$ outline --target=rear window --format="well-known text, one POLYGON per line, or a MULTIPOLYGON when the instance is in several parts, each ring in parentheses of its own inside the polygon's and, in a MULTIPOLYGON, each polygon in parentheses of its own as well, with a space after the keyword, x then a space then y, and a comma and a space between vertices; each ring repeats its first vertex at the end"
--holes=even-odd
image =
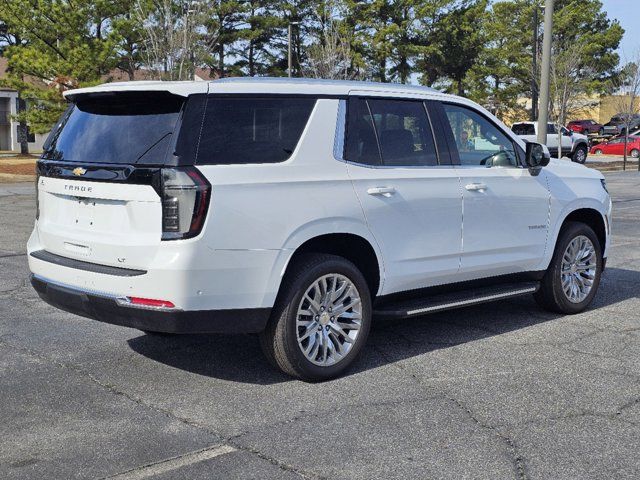
POLYGON ((530 124, 516 124, 512 126, 512 131, 517 135, 535 135, 535 130, 534 125, 530 124))
POLYGON ((286 96, 260 97, 245 96, 241 97, 211 96, 208 100, 197 156, 196 164, 249 164, 282 162, 288 159, 295 149, 308 120, 316 100, 310 97, 290 97, 286 96))
POLYGON ((164 92, 142 93, 123 93, 94 96, 78 99, 64 114, 58 128, 53 131, 44 146, 43 158, 47 159, 91 163, 162 164, 165 159, 185 98, 164 92))

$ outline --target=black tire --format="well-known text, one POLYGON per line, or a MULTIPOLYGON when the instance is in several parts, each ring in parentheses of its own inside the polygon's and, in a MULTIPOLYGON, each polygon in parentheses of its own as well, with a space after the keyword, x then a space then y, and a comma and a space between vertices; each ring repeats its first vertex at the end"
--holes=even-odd
POLYGON ((583 129, 582 133, 583 135, 588 136, 590 133, 589 129, 583 129))
POLYGON ((371 297, 367 283, 363 275, 353 263, 342 257, 328 254, 305 254, 296 260, 290 267, 284 279, 269 322, 265 331, 260 334, 260 341, 264 354, 271 363, 290 376, 306 381, 322 381, 337 377, 354 362, 366 342, 370 328, 372 312, 371 297), (298 344, 298 328, 296 324, 298 308, 307 290, 319 277, 330 274, 338 274, 347 277, 356 288, 360 297, 362 318, 360 328, 353 344, 342 360, 330 366, 317 365, 308 360, 298 344))
POLYGON ((561 230, 551 262, 541 282, 541 286, 534 296, 538 304, 545 309, 556 313, 573 314, 583 311, 592 301, 597 291, 600 281, 603 263, 602 256, 602 249, 599 241, 592 228, 581 222, 568 222, 561 230), (596 271, 590 292, 582 302, 576 303, 569 300, 563 291, 561 279, 562 258, 570 242, 578 236, 586 236, 593 244, 596 256, 596 271))
POLYGON ((597 155, 602 155, 603 153, 604 152, 600 149, 597 149, 593 152, 597 155))
POLYGON ((599 133, 600 136, 604 135, 604 128, 600 128, 598 133, 599 133))
POLYGON ((586 146, 584 145, 581 145, 577 146, 571 157, 572 161, 573 161, 577 163, 584 164, 586 161, 588 154, 588 150, 586 146))
POLYGON ((630 153, 631 157, 635 158, 639 158, 640 156, 640 151, 637 149, 632 149, 630 153))

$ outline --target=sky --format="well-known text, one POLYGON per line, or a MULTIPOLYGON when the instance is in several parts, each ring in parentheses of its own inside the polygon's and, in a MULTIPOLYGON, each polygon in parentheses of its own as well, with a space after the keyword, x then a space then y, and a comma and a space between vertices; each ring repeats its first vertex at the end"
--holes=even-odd
POLYGON ((635 53, 640 52, 640 0, 601 0, 603 4, 603 10, 606 11, 609 18, 618 20, 625 31, 618 53, 619 53, 623 64, 632 59, 635 53))

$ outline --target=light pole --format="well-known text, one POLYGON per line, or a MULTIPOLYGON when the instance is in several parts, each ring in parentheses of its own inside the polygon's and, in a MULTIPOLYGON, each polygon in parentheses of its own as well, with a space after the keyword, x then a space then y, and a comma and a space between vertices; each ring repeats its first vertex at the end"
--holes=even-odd
POLYGON ((546 144, 547 136, 548 109, 549 103, 550 77, 551 50, 553 21, 554 0, 545 0, 545 6, 543 44, 541 72, 540 91, 540 100, 538 122, 538 132, 537 139, 538 143, 546 144))
POLYGON ((534 0, 533 5, 533 16, 532 61, 532 72, 531 81, 532 103, 531 114, 530 121, 536 121, 538 116, 538 85, 537 80, 538 42, 539 31, 538 26, 538 12, 539 8, 538 4, 538 0, 534 0))
POLYGON ((289 22, 288 27, 288 77, 292 77, 292 26, 295 25, 299 25, 300 22, 296 21, 294 22, 289 22))

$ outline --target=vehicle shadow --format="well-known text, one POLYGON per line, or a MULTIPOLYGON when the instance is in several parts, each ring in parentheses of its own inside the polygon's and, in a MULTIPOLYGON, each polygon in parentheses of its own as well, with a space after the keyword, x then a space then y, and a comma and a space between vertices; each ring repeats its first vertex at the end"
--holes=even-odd
MULTIPOLYGON (((384 350, 384 355, 367 355, 368 362, 358 361, 345 375, 349 375, 414 356, 542 324, 564 316, 541 310, 530 295, 502 302, 490 303, 416 318, 399 320, 374 320, 366 349, 384 350)), ((289 377, 270 366, 261 351, 257 335, 179 335, 171 336, 141 335, 128 341, 131 349, 147 358, 174 368, 201 375, 236 382, 267 385, 290 381, 289 377)), ((589 310, 601 309, 635 297, 640 297, 640 271, 615 268, 608 268, 602 278, 600 289, 589 310)))

